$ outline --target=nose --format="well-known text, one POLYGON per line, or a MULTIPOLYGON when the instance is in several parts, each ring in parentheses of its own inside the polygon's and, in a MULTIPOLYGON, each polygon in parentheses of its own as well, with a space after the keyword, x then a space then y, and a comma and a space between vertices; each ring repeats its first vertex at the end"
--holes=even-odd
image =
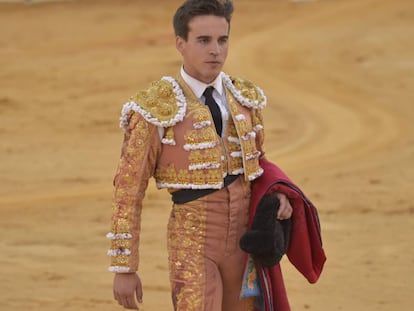
POLYGON ((213 42, 211 45, 210 50, 210 54, 215 56, 219 55, 220 51, 220 46, 217 42, 213 42))

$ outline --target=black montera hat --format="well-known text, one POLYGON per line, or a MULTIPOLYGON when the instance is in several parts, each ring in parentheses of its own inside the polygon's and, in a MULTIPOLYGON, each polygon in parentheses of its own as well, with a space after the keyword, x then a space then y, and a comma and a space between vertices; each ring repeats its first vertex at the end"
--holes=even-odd
POLYGON ((251 229, 246 232, 240 239, 240 245, 241 249, 250 254, 260 264, 264 267, 271 267, 280 262, 281 259, 287 251, 289 245, 291 226, 291 219, 281 220, 277 220, 277 214, 280 204, 279 200, 275 194, 268 194, 261 199, 257 207, 254 217, 251 229))

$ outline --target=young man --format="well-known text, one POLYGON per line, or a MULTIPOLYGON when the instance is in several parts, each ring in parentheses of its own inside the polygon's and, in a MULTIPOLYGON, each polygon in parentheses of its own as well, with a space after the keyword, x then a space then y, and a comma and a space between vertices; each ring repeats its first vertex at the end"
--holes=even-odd
MULTIPOLYGON (((229 45, 229 29, 233 6, 230 0, 187 0, 176 12, 174 19, 174 28, 176 36, 176 47, 182 56, 183 64, 177 78, 165 77, 155 82, 147 89, 140 92, 123 107, 121 125, 126 132, 120 162, 114 181, 115 187, 113 205, 112 230, 107 236, 113 242, 108 253, 112 258, 110 270, 116 273, 114 280, 114 298, 127 309, 138 309, 136 301, 142 302, 142 286, 138 273, 138 250, 142 201, 150 177, 154 176, 158 188, 167 188, 172 195, 173 206, 168 226, 168 251, 172 297, 175 310, 205 310, 210 311, 253 310, 249 299, 240 299, 245 260, 245 255, 239 247, 240 237, 246 232, 249 215, 250 191, 250 182, 260 176, 263 171, 258 160, 263 157, 263 130, 261 109, 266 105, 266 98, 262 91, 250 82, 229 76, 221 71, 226 59, 229 45)), ((278 215, 279 220, 292 217, 292 207, 284 194, 278 194, 281 204, 278 215)))

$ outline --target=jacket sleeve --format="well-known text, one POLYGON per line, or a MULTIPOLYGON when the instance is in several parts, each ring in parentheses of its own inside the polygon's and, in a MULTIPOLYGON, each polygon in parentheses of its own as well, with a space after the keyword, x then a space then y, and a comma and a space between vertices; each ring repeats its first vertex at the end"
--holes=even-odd
POLYGON ((111 231, 107 234, 107 238, 111 240, 111 244, 108 254, 111 258, 111 263, 108 270, 114 272, 132 272, 138 270, 139 254, 138 250, 139 246, 142 203, 148 184, 150 178, 154 173, 158 155, 161 145, 160 140, 156 126, 146 122, 140 113, 132 113, 129 117, 129 121, 125 130, 125 134, 119 163, 114 181, 112 224, 111 231))

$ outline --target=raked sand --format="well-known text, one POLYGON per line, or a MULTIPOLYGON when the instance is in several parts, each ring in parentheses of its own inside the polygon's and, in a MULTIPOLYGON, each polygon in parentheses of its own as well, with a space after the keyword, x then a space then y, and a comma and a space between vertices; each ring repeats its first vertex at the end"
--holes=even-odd
MULTIPOLYGON (((292 309, 323 311, 411 311, 414 304, 414 251, 413 247, 414 219, 414 2, 410 0, 327 0, 300 2, 281 0, 235 0, 236 10, 231 31, 231 48, 225 71, 231 74, 249 78, 265 90, 269 100, 265 115, 267 157, 277 163, 299 184, 319 209, 326 252, 328 260, 319 282, 311 286, 284 258, 282 264, 292 309)), ((0 309, 6 311, 22 310, 41 311, 64 310, 121 310, 112 298, 112 274, 106 271, 108 243, 104 237, 110 226, 112 182, 122 144, 122 131, 117 127, 121 105, 138 90, 164 75, 177 75, 181 56, 175 51, 170 16, 181 1, 174 0, 140 1, 92 1, 84 0, 38 4, 0 4, 0 232, 0 262, 1 268, 0 309)), ((166 254, 165 230, 171 204, 166 191, 157 191, 152 181, 144 203, 140 272, 144 286, 144 303, 141 310, 171 310, 166 254)))

